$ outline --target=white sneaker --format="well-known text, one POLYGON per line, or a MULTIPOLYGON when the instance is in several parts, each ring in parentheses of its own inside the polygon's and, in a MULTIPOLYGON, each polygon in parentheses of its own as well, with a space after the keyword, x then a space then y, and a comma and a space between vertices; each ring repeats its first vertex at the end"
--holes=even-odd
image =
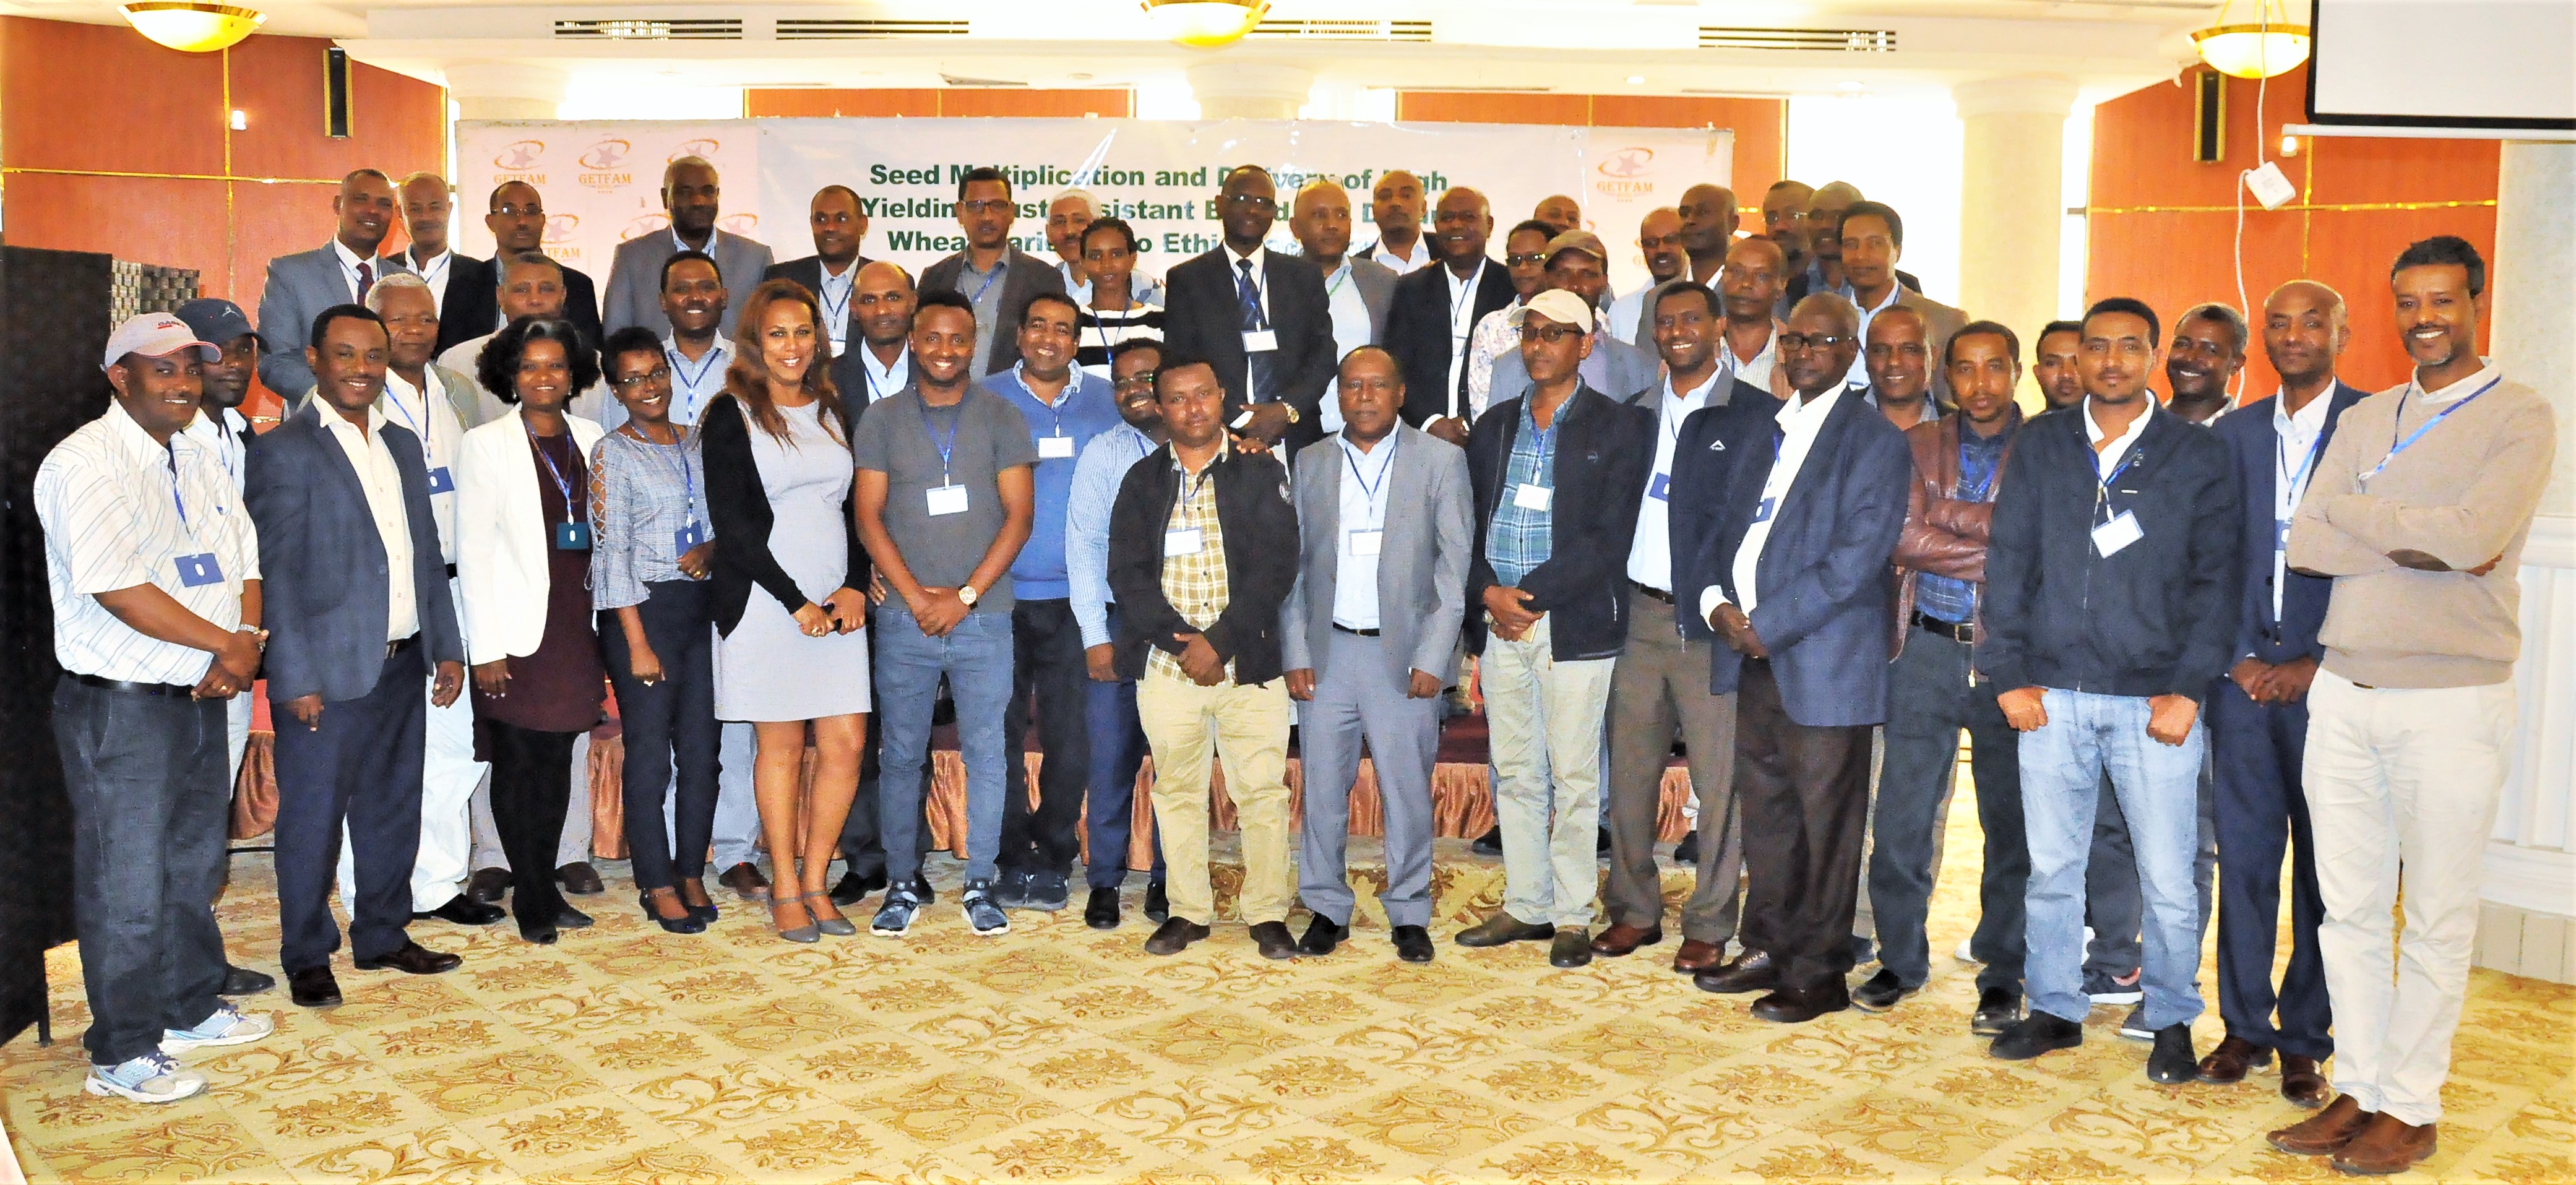
POLYGON ((92 1065, 84 1085, 86 1093, 99 1096, 114 1094, 137 1102, 157 1104, 179 1101, 202 1091, 208 1083, 201 1074, 181 1068, 175 1058, 156 1050, 111 1067, 92 1065))
POLYGON ((231 1003, 219 1003, 214 1013, 198 1024, 186 1030, 165 1029, 160 1046, 164 1053, 175 1054, 198 1048, 239 1045, 256 1041, 274 1032, 273 1020, 264 1015, 248 1015, 241 1012, 231 1003))

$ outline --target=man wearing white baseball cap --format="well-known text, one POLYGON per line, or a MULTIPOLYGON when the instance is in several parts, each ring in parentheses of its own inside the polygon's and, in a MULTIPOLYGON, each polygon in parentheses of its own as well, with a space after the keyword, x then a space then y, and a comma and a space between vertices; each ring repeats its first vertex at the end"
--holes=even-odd
POLYGON ((274 1030, 269 1018, 242 1014, 219 997, 227 964, 211 905, 223 883, 230 790, 224 701, 248 690, 261 660, 260 587, 256 534, 215 452, 185 429, 198 417, 204 366, 221 355, 176 316, 160 312, 131 318, 110 335, 102 364, 116 396, 104 414, 76 430, 46 456, 32 488, 45 539, 56 657, 65 674, 53 693, 53 725, 74 818, 76 930, 93 1024, 83 1040, 93 1063, 85 1089, 148 1103, 173 1102, 204 1089, 205 1077, 180 1067, 176 1052, 256 1041, 274 1030))

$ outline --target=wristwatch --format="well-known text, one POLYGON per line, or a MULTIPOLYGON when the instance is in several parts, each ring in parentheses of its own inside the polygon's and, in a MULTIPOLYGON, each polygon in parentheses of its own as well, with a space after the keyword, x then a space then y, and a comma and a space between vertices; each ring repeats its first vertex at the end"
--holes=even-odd
POLYGON ((979 595, 976 589, 970 583, 959 586, 956 595, 961 604, 970 609, 978 602, 979 595))

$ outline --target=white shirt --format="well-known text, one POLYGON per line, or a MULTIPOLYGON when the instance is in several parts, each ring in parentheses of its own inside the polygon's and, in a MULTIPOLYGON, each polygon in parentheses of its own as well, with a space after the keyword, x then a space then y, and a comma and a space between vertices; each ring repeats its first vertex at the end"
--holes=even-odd
POLYGON ((1444 406, 1448 405, 1460 388, 1470 340, 1476 327, 1473 305, 1485 269, 1491 265, 1489 260, 1480 258, 1475 271, 1463 279, 1444 265, 1441 270, 1448 287, 1450 358, 1442 400, 1444 406))
MULTIPOLYGON (((1159 282, 1139 269, 1130 273, 1130 289, 1131 301, 1138 304, 1163 304, 1164 292, 1159 282)), ((1082 308, 1090 309, 1093 285, 1089 279, 1075 279, 1071 263, 1060 259, 1056 267, 1065 283, 1068 295, 1082 308)))
POLYGON ((361 303, 363 298, 360 292, 360 269, 362 265, 367 268, 370 285, 374 279, 380 278, 381 267, 375 261, 364 258, 352 251, 335 236, 331 241, 331 245, 351 294, 351 303, 361 303))
POLYGON ((433 296, 434 310, 443 315, 446 280, 454 259, 452 251, 443 251, 425 263, 414 263, 408 251, 403 258, 404 264, 426 283, 433 296))
POLYGON ((861 392, 842 392, 845 397, 856 395, 864 406, 900 392, 909 383, 910 357, 908 344, 901 350, 893 364, 881 364, 875 352, 863 342, 858 348, 866 389, 861 392))
POLYGON ((1727 345, 1721 331, 1719 357, 1723 368, 1729 372, 1733 379, 1766 391, 1771 390, 1773 377, 1777 364, 1777 344, 1779 325, 1775 321, 1760 350, 1749 360, 1737 358, 1731 346, 1727 345))
MULTIPOLYGON (((2145 410, 2133 420, 2127 429, 2107 447, 2098 448, 2096 455, 2097 478, 2105 483, 2118 468, 2120 461, 2142 434, 2150 419, 2161 413, 2151 392, 2141 392, 2137 398, 2143 403, 2145 410)), ((2085 413, 2083 421, 2088 441, 2098 446, 2106 436, 2095 420, 2093 398, 2088 394, 2084 403, 2085 413)))
POLYGON ((1382 264, 1402 275, 1429 265, 1433 261, 1428 245, 1428 234, 1417 235, 1413 250, 1409 255, 1399 255, 1387 249, 1383 237, 1368 250, 1366 257, 1382 264))
POLYGON ((663 338, 665 361, 672 374, 673 396, 669 417, 674 424, 694 427, 705 407, 724 389, 726 372, 731 360, 733 347, 725 335, 719 333, 713 336, 711 348, 697 360, 691 361, 679 349, 675 335, 663 338))
POLYGON ((1689 392, 1675 392, 1669 370, 1661 383, 1662 398, 1658 401, 1658 428, 1652 472, 1641 503, 1626 571, 1630 579, 1654 589, 1673 591, 1669 530, 1669 482, 1682 423, 1693 412, 1706 405, 1727 378, 1722 369, 1714 371, 1706 382, 1689 392))
POLYGON ((1339 484, 1337 562, 1333 622, 1356 631, 1381 628, 1378 579, 1380 556, 1373 546, 1365 555, 1355 546, 1355 538, 1365 538, 1381 543, 1389 501, 1392 463, 1400 434, 1391 433, 1365 452, 1345 438, 1335 438, 1346 465, 1339 484))
MULTIPOLYGON (((1371 343, 1372 329, 1368 310, 1357 284, 1351 281, 1352 261, 1346 256, 1339 266, 1325 277, 1336 359, 1346 357, 1352 350, 1371 343)), ((1337 398, 1329 394, 1322 402, 1321 423, 1325 433, 1339 432, 1343 426, 1337 398)))
POLYGON ((436 368, 425 368, 424 376, 430 390, 422 392, 397 373, 388 369, 385 390, 375 407, 382 419, 405 426, 421 440, 429 479, 431 508, 444 564, 456 563, 454 526, 458 494, 454 483, 454 468, 464 429, 436 368))
POLYGON ((387 642, 403 640, 419 632, 412 568, 413 560, 405 501, 399 471, 380 435, 386 421, 381 411, 370 405, 363 429, 326 405, 315 408, 320 423, 347 456, 361 483, 387 559, 388 605, 387 642))
MULTIPOLYGON (((1820 429, 1848 388, 1835 388, 1804 402, 1793 395, 1774 417, 1783 437, 1764 486, 1756 517, 1738 547, 1730 571, 1740 610, 1749 616, 1756 609, 1759 560, 1786 494, 1794 483, 1820 429)), ((1726 599, 1719 587, 1714 584, 1704 591, 1698 608, 1704 621, 1726 599)))
POLYGON ((183 432, 199 440, 213 453, 237 494, 243 490, 246 476, 246 457, 248 441, 253 434, 248 421, 237 409, 223 409, 218 413, 201 409, 199 415, 183 432))
POLYGON ((2276 435, 2274 495, 2276 530, 2271 587, 2274 622, 2278 622, 2282 609, 2287 530, 2314 469, 2328 409, 2335 389, 2330 379, 2328 385, 2295 413, 2288 412, 2285 392, 2276 392, 2273 426, 2276 435))
MULTIPOLYGON (((1844 378, 1845 387, 1868 385, 1869 380, 1866 369, 1866 345, 1869 328, 1875 316, 1897 305, 1905 290, 1901 283, 1892 283, 1887 297, 1874 307, 1859 308, 1858 336, 1862 349, 1844 378)), ((1857 292, 1847 283, 1838 291, 1858 307, 1857 292)))
POLYGON ((66 671, 122 681, 192 686, 205 676, 213 657, 208 652, 148 637, 120 621, 96 600, 96 595, 152 583, 201 618, 228 632, 239 628, 242 585, 259 578, 256 532, 239 495, 200 436, 180 431, 166 449, 136 424, 119 403, 111 402, 105 413, 77 429, 46 455, 33 484, 33 500, 43 529, 56 661, 66 671), (179 558, 212 554, 222 579, 188 588, 181 577, 179 558))
MULTIPOLYGON (((837 276, 832 273, 828 265, 821 265, 821 290, 817 293, 822 318, 828 330, 833 356, 838 357, 845 349, 849 318, 848 314, 858 267, 855 261, 837 276)), ((730 348, 720 332, 717 337, 720 348, 730 348)))

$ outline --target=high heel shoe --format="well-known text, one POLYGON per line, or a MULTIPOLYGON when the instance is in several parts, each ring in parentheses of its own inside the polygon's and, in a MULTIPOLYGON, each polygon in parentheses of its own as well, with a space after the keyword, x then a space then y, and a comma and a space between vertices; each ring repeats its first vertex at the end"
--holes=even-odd
POLYGON ((657 924, 667 932, 677 934, 698 934, 704 932, 705 924, 679 900, 676 889, 664 888, 639 891, 639 905, 647 919, 657 924), (669 893, 672 904, 682 909, 682 915, 677 918, 665 917, 653 900, 656 893, 669 893))
POLYGON ((807 903, 807 911, 815 927, 822 933, 839 937, 854 936, 857 932, 856 925, 835 911, 827 916, 812 903, 819 901, 826 907, 831 906, 828 891, 802 894, 798 899, 807 903))
POLYGON ((773 897, 771 904, 773 926, 778 936, 786 941, 809 944, 819 941, 821 931, 808 909, 806 924, 790 927, 779 922, 779 911, 791 902, 796 903, 802 908, 802 897, 779 895, 773 897))
POLYGON ((680 878, 677 885, 683 906, 696 918, 704 923, 711 923, 719 918, 719 910, 705 889, 699 877, 680 878), (695 901, 690 891, 694 890, 695 901))

